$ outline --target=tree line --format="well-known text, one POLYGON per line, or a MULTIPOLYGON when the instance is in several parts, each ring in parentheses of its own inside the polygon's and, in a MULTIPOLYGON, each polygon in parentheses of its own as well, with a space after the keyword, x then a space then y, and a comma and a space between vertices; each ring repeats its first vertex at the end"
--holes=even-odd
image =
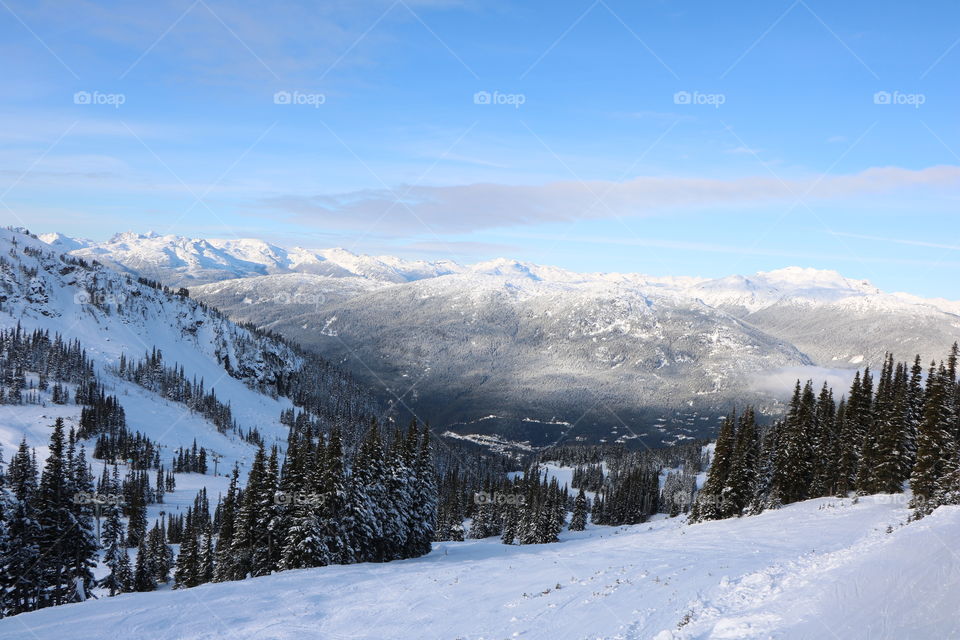
POLYGON ((918 355, 912 363, 898 362, 888 353, 876 381, 869 368, 856 372, 848 393, 837 401, 826 383, 817 393, 811 381, 797 382, 785 417, 766 428, 758 426, 753 409, 748 406, 740 416, 732 414, 721 424, 708 476, 690 516, 693 521, 733 517, 816 497, 903 492, 909 485, 915 517, 922 517, 941 504, 960 504, 960 384, 957 379, 958 347, 955 343, 944 361, 932 362, 925 371, 918 355))

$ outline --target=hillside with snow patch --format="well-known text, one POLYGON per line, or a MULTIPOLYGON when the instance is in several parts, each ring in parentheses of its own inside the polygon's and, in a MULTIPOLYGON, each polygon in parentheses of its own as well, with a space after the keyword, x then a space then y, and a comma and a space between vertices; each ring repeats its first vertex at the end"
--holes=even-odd
MULTIPOLYGON (((229 406, 236 425, 245 434, 256 428, 267 445, 284 446, 289 428, 280 422, 281 413, 295 406, 281 391, 291 376, 313 373, 318 366, 324 371, 328 403, 353 408, 357 415, 377 409, 375 401, 346 375, 292 345, 240 326, 196 301, 113 270, 60 254, 57 248, 19 231, 0 230, 0 328, 20 328, 28 333, 37 330, 79 341, 106 392, 115 395, 125 411, 129 431, 141 433, 161 445, 161 461, 167 468, 177 447, 190 447, 194 441, 210 453, 212 474, 182 481, 184 505, 192 501, 196 489, 209 485, 214 496, 225 487, 226 479, 213 477, 213 458, 222 477, 237 463, 244 472, 256 449, 236 431, 219 429, 200 413, 119 376, 117 370, 121 357, 133 363, 158 349, 166 365, 182 368, 185 378, 201 381, 229 406)), ((67 427, 77 427, 82 407, 73 403, 52 404, 49 392, 39 392, 40 404, 0 404, 0 443, 7 459, 23 438, 43 456, 55 418, 63 417, 67 427)), ((343 426, 351 423, 345 415, 343 426)))

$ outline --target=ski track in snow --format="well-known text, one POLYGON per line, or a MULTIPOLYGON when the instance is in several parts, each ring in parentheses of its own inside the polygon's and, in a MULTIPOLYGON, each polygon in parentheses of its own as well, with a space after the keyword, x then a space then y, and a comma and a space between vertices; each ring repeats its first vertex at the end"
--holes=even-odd
POLYGON ((365 564, 293 571, 240 582, 205 585, 194 589, 137 594, 48 609, 0 621, 0 639, 29 638, 68 640, 120 637, 148 640, 199 639, 278 640, 312 638, 497 640, 508 638, 619 640, 654 639, 659 640, 778 638, 960 638, 960 559, 950 545, 960 533, 960 507, 944 507, 926 519, 903 526, 909 513, 901 501, 881 496, 849 500, 821 498, 748 518, 688 525, 676 518, 627 527, 592 527, 584 532, 563 534, 561 544, 508 547, 494 540, 437 543, 426 557, 383 564, 365 564))

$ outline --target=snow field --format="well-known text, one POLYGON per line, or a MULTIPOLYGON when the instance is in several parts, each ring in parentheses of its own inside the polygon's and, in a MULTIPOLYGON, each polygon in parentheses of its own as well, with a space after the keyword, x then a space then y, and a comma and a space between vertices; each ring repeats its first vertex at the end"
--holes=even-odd
POLYGON ((165 640, 236 639, 278 640, 307 638, 499 640, 505 638, 634 640, 639 639, 675 640, 701 638, 960 638, 960 561, 953 547, 960 531, 960 507, 944 507, 926 519, 903 526, 909 514, 902 501, 882 496, 852 500, 827 498, 808 501, 754 517, 688 525, 680 517, 627 527, 591 527, 585 532, 563 534, 561 544, 508 547, 493 539, 438 543, 426 557, 383 564, 365 564, 293 571, 240 582, 205 585, 194 589, 137 594, 43 610, 0 621, 0 638, 79 640, 113 637, 165 640))

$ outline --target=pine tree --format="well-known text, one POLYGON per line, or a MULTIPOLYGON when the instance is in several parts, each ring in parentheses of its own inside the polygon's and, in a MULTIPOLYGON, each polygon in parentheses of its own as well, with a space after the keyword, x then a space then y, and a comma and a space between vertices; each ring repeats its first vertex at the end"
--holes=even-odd
POLYGON ((254 528, 258 534, 252 555, 252 571, 255 576, 268 575, 274 571, 279 563, 283 544, 280 514, 278 508, 279 470, 278 449, 274 446, 268 459, 264 471, 256 496, 258 500, 254 528))
POLYGON ((382 556, 379 552, 379 542, 383 534, 383 511, 380 499, 382 495, 382 464, 383 454, 379 443, 378 428, 375 420, 355 455, 350 480, 350 512, 348 533, 350 545, 358 562, 371 561, 382 561, 382 556))
POLYGON ((199 584, 205 584, 213 581, 215 574, 215 556, 212 531, 210 524, 204 527, 200 541, 198 574, 197 579, 199 584))
POLYGON ((72 511, 69 472, 66 456, 63 419, 57 417, 49 447, 49 454, 42 473, 37 497, 40 532, 39 546, 42 593, 39 606, 59 605, 73 600, 75 595, 71 569, 73 564, 71 535, 76 532, 77 525, 72 511))
MULTIPOLYGON (((875 413, 878 429, 878 436, 876 444, 875 466, 871 475, 871 481, 868 487, 871 493, 897 493, 902 491, 902 484, 907 476, 908 463, 904 447, 907 437, 907 383, 905 368, 898 363, 892 378, 888 372, 882 395, 878 390, 875 413)), ((891 356, 889 367, 893 369, 893 361, 891 356)))
POLYGON ((725 512, 729 516, 740 515, 748 508, 754 495, 755 482, 758 470, 760 451, 760 443, 755 418, 755 413, 753 407, 747 406, 740 418, 737 429, 731 464, 726 485, 725 501, 728 506, 725 512))
POLYGON ((569 528, 572 531, 581 531, 585 529, 587 521, 588 508, 587 503, 587 499, 583 488, 581 487, 575 500, 574 507, 569 528))
POLYGON ((952 471, 953 458, 956 449, 950 426, 950 388, 948 371, 942 363, 937 369, 932 363, 928 376, 924 404, 923 420, 918 430, 916 459, 911 478, 911 486, 914 496, 914 505, 922 512, 927 512, 935 506, 928 504, 938 489, 940 480, 952 471))
POLYGON ((813 429, 815 410, 815 398, 812 388, 812 382, 808 381, 802 391, 798 380, 787 416, 775 429, 776 437, 771 494, 775 503, 786 504, 807 499, 813 470, 813 452, 808 435, 813 429))
POLYGON ((147 531, 146 502, 142 491, 134 487, 136 483, 128 477, 128 481, 124 484, 128 484, 128 489, 125 493, 128 518, 128 526, 126 547, 139 547, 140 543, 145 539, 147 531))
POLYGON ((114 581, 117 589, 117 593, 125 593, 134 591, 134 578, 129 558, 126 550, 121 549, 122 553, 118 558, 114 581))
POLYGON ((348 514, 348 493, 340 431, 335 428, 330 435, 324 455, 324 464, 321 468, 319 492, 322 500, 317 509, 319 522, 318 532, 326 547, 326 553, 317 554, 315 566, 321 566, 325 563, 347 564, 354 560, 348 534, 349 525, 344 521, 348 514))
POLYGON ((122 582, 119 573, 119 569, 122 558, 127 558, 127 568, 129 572, 129 559, 123 543, 124 539, 124 531, 123 524, 120 518, 120 508, 112 502, 107 505, 107 516, 103 527, 102 542, 105 549, 104 562, 110 571, 100 582, 100 586, 107 589, 110 596, 124 591, 124 587, 129 585, 122 582))
POLYGON ((154 526, 146 536, 146 544, 148 549, 150 566, 153 572, 153 576, 156 582, 161 583, 166 583, 169 579, 172 566, 172 558, 173 554, 172 550, 166 543, 164 530, 160 522, 156 522, 154 526))
POLYGON ((221 504, 221 522, 217 541, 216 550, 214 581, 219 582, 236 579, 236 570, 232 546, 236 529, 237 519, 237 513, 239 505, 239 466, 235 464, 226 496, 221 504))
POLYGON ((424 424, 416 449, 413 498, 413 503, 411 509, 413 515, 408 554, 411 557, 417 557, 431 552, 437 508, 437 489, 429 426, 424 424))
POLYGON ((923 368, 920 356, 917 355, 911 368, 906 393, 907 416, 904 432, 904 438, 905 466, 904 475, 907 479, 912 472, 917 450, 917 432, 923 419, 924 397, 923 380, 922 382, 923 368))
POLYGON ((859 466, 856 478, 856 486, 859 494, 869 494, 878 492, 880 483, 877 474, 882 455, 880 441, 884 430, 895 429, 897 425, 890 423, 892 417, 893 357, 888 353, 885 357, 872 409, 868 419, 864 423, 864 439, 861 445, 859 466))
POLYGON ((736 415, 732 413, 723 422, 719 432, 706 482, 699 495, 690 516, 691 522, 716 519, 726 517, 725 511, 727 507, 721 503, 731 467, 736 439, 735 434, 736 415))
POLYGON ((861 417, 865 407, 864 395, 865 391, 860 372, 856 371, 847 401, 842 403, 844 408, 843 412, 838 411, 838 420, 840 432, 839 445, 837 452, 837 476, 835 485, 837 496, 844 496, 855 488, 855 481, 859 465, 859 456, 864 436, 861 417))
POLYGON ((835 477, 835 469, 833 463, 839 435, 836 430, 836 408, 832 391, 825 382, 817 399, 812 438, 813 459, 812 482, 809 494, 813 497, 829 495, 833 489, 835 477))
POLYGON ((197 586, 200 582, 201 569, 200 564, 200 555, 198 535, 195 519, 191 517, 193 511, 188 509, 185 525, 174 572, 174 588, 187 588, 197 586))
MULTIPOLYGON (((75 599, 85 601, 87 593, 94 584, 93 569, 97 566, 98 546, 94 525, 94 506, 91 500, 71 499, 70 503, 73 525, 69 540, 68 552, 71 558, 70 575, 75 587, 75 599)), ((81 446, 75 456, 68 456, 69 472, 68 481, 71 497, 88 496, 94 494, 93 479, 87 464, 84 448, 81 446)))
POLYGON ((132 587, 135 592, 148 592, 157 589, 149 559, 149 550, 147 549, 145 540, 141 540, 138 550, 136 560, 132 587))
POLYGON ((7 500, 5 510, 7 550, 0 558, 0 598, 8 615, 34 610, 39 606, 39 595, 43 586, 40 562, 41 529, 35 507, 38 489, 36 464, 26 442, 22 441, 18 450, 12 459, 6 477, 6 483, 11 495, 7 500))
POLYGON ((517 537, 519 526, 519 509, 514 505, 510 505, 504 510, 503 517, 503 529, 501 535, 501 542, 505 544, 511 545, 515 543, 517 537))

